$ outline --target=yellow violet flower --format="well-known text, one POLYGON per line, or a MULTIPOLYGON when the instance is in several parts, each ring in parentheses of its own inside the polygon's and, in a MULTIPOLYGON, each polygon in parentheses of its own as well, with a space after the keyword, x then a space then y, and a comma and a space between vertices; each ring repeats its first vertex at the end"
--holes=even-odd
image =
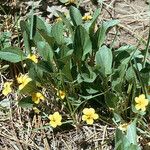
POLYGON ((123 123, 125 124, 121 124, 117 127, 122 131, 127 131, 128 125, 127 123, 123 123))
POLYGON ((66 95, 65 91, 59 90, 57 92, 57 96, 59 96, 63 101, 64 99, 66 96, 66 95))
POLYGON ((75 4, 76 2, 76 0, 68 0, 68 1, 65 5, 71 4, 75 4))
POLYGON ((55 20, 56 23, 57 21, 57 23, 62 21, 62 18, 61 17, 57 17, 55 20))
POLYGON ((90 15, 84 15, 82 18, 82 20, 87 21, 92 19, 92 16, 90 15))
POLYGON ((135 97, 135 101, 137 104, 135 106, 136 109, 139 110, 145 111, 146 109, 147 104, 148 106, 148 99, 145 99, 145 95, 144 94, 140 94, 142 95, 139 95, 139 97, 135 97))
POLYGON ((59 113, 60 112, 56 112, 52 115, 49 115, 50 123, 50 125, 54 128, 58 127, 56 126, 61 126, 62 122, 61 123, 62 117, 59 113))
POLYGON ((2 91, 2 94, 6 96, 10 93, 12 92, 11 86, 12 84, 12 82, 5 82, 4 85, 4 87, 2 91))
POLYGON ((33 80, 26 74, 23 75, 22 73, 18 78, 17 76, 17 80, 20 85, 19 86, 19 90, 21 90, 31 81, 33 80))
POLYGON ((34 112, 37 114, 39 114, 41 112, 37 107, 33 107, 34 112))
POLYGON ((38 63, 38 59, 36 55, 34 54, 30 54, 26 57, 36 63, 38 63))
POLYGON ((87 124, 92 125, 94 121, 95 120, 99 118, 98 114, 96 114, 94 109, 92 108, 84 108, 83 110, 83 114, 85 115, 82 115, 82 119, 84 122, 85 120, 87 124))
POLYGON ((37 92, 38 93, 33 93, 32 96, 32 100, 35 104, 39 104, 40 100, 44 100, 45 99, 43 95, 41 93, 37 92))

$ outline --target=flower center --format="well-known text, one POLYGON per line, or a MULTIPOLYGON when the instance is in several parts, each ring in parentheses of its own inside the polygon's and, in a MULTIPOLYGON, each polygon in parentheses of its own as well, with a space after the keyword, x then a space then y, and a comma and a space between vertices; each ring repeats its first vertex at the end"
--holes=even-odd
POLYGON ((89 115, 87 115, 87 119, 92 119, 93 118, 91 114, 89 115))

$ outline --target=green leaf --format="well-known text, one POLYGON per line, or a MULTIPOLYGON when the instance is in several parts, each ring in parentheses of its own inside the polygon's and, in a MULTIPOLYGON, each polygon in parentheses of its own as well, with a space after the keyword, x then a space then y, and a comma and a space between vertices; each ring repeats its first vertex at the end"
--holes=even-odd
POLYGON ((98 18, 99 14, 100 16, 100 12, 101 10, 100 9, 96 9, 93 15, 93 19, 91 20, 91 24, 89 28, 89 33, 92 40, 93 37, 95 28, 96 22, 98 18))
POLYGON ((95 94, 99 92, 100 91, 92 88, 88 88, 90 89, 86 89, 87 92, 92 95, 93 94, 95 94))
POLYGON ((53 60, 53 51, 51 47, 47 42, 41 41, 37 43, 38 53, 39 51, 40 56, 42 56, 44 60, 52 62, 53 60))
POLYGON ((71 81, 73 80, 71 73, 71 68, 70 61, 67 61, 62 70, 62 72, 65 76, 65 77, 71 81))
POLYGON ((84 82, 90 83, 94 82, 94 81, 96 78, 97 77, 95 73, 93 72, 91 72, 90 75, 85 73, 82 73, 81 76, 82 77, 84 82))
POLYGON ((23 108, 32 108, 34 103, 33 102, 31 97, 29 96, 30 97, 22 98, 18 103, 18 105, 23 108))
POLYGON ((102 47, 100 46, 104 43, 106 35, 106 32, 103 26, 103 23, 102 25, 96 32, 93 39, 95 42, 93 42, 94 45, 92 46, 96 49, 98 49, 100 47, 102 47))
POLYGON ((29 75, 33 80, 43 84, 44 83, 46 78, 45 79, 44 74, 47 78, 47 71, 45 70, 44 72, 44 68, 42 68, 38 67, 35 63, 34 65, 32 64, 29 70, 29 75))
POLYGON ((52 27, 51 33, 52 35, 55 39, 57 43, 61 45, 62 44, 64 43, 63 28, 63 23, 61 22, 57 22, 59 23, 54 24, 52 27))
POLYGON ((134 46, 130 45, 127 45, 119 47, 116 51, 115 49, 115 53, 119 53, 124 51, 128 51, 126 52, 131 53, 135 51, 135 49, 138 49, 134 46))
POLYGON ((136 118, 132 123, 128 125, 127 132, 124 132, 118 129, 116 131, 115 145, 115 149, 118 150, 140 150, 140 148, 137 143, 137 139, 136 128, 136 118))
POLYGON ((30 35, 29 26, 27 22, 28 21, 25 21, 21 20, 20 23, 21 30, 22 32, 26 31, 28 35, 30 35))
POLYGON ((129 150, 141 150, 141 149, 138 145, 130 144, 130 146, 126 149, 129 150))
MULTIPOLYGON (((20 25, 22 32, 26 32, 28 36, 29 39, 30 33, 30 23, 31 25, 30 21, 30 19, 27 23, 27 21, 22 21, 21 20, 20 25)), ((43 40, 43 39, 40 35, 37 29, 36 30, 36 25, 34 28, 34 36, 32 35, 34 37, 32 37, 35 44, 37 45, 38 42, 43 40)))
POLYGON ((128 126, 127 131, 127 135, 126 135, 129 140, 130 138, 130 143, 131 143, 135 145, 137 145, 137 140, 136 127, 136 119, 129 125, 128 126))
POLYGON ((52 67, 48 61, 41 61, 37 63, 37 67, 45 72, 50 73, 54 72, 53 71, 52 67))
POLYGON ((122 83, 123 85, 122 80, 121 78, 117 78, 117 79, 112 81, 112 88, 113 90, 118 92, 121 93, 122 91, 122 83))
POLYGON ((10 65, 5 65, 1 66, 0 64, 0 72, 1 74, 10 67, 8 66, 10 65))
POLYGON ((11 40, 12 34, 12 32, 10 31, 3 31, 5 32, 1 32, 0 37, 0 49, 4 48, 9 47, 11 46, 11 42, 12 38, 11 40))
POLYGON ((72 6, 70 8, 70 16, 72 21, 75 26, 81 25, 82 23, 82 16, 80 12, 76 7, 72 6))
POLYGON ((119 100, 117 96, 118 95, 113 94, 115 93, 109 92, 107 94, 106 92, 105 100, 108 107, 112 108, 116 108, 117 106, 117 104, 119 100))
POLYGON ((125 79, 131 82, 136 76, 135 72, 134 71, 132 66, 131 66, 127 69, 126 73, 125 77, 127 78, 125 79))
MULTIPOLYGON (((37 43, 41 41, 46 41, 48 43, 53 47, 55 41, 53 37, 52 38, 50 34, 51 30, 51 26, 49 26, 44 22, 43 18, 41 18, 35 17, 34 25, 33 36, 32 34, 33 41, 35 44, 35 45, 39 44, 37 43)), ((29 42, 28 44, 26 39, 29 38, 30 34, 30 28, 31 20, 30 18, 28 22, 26 21, 21 21, 20 23, 21 29, 23 33, 26 32, 26 33, 28 36, 28 38, 25 34, 25 38, 24 40, 26 41, 25 45, 28 50, 29 48, 29 42)))
POLYGON ((9 47, 2 49, 0 52, 0 59, 15 63, 25 60, 26 58, 25 54, 22 52, 22 50, 16 47, 9 47))
POLYGON ((23 38, 24 42, 25 50, 29 52, 27 53, 31 53, 30 45, 29 38, 29 37, 26 31, 24 31, 23 34, 23 38))
POLYGON ((113 113, 114 116, 112 120, 116 123, 121 122, 122 119, 120 115, 114 112, 113 113))
POLYGON ((150 83, 150 65, 140 70, 141 78, 144 83, 144 85, 148 86, 150 83))
POLYGON ((57 11, 58 14, 62 19, 67 28, 69 29, 72 34, 73 32, 73 26, 72 25, 63 13, 59 11, 57 11))
POLYGON ((84 60, 85 55, 89 53, 91 53, 92 49, 92 45, 90 39, 90 38, 86 30, 80 25, 78 26, 77 27, 75 31, 74 42, 74 52, 75 58, 78 62, 79 59, 81 62, 81 59, 84 60))
POLYGON ((47 27, 46 27, 44 18, 36 16, 34 16, 34 25, 37 29, 46 31, 47 33, 47 27))
POLYGON ((103 43, 104 43, 106 36, 107 33, 110 28, 118 24, 120 22, 117 20, 111 20, 107 21, 103 23, 102 24, 102 25, 96 32, 94 37, 95 43, 94 42, 95 46, 93 45, 96 49, 100 48, 103 43))
POLYGON ((45 31, 41 30, 38 31, 42 38, 52 47, 54 47, 55 40, 54 37, 49 36, 45 31))
POLYGON ((21 91, 20 89, 20 93, 25 94, 29 94, 30 92, 30 94, 37 91, 36 85, 34 81, 31 81, 26 85, 25 86, 21 91))
POLYGON ((104 29, 107 31, 112 27, 116 25, 121 21, 118 20, 109 20, 105 22, 104 23, 104 29))
POLYGON ((0 100, 0 111, 2 107, 6 109, 4 110, 9 109, 10 109, 11 105, 11 104, 10 100, 6 98, 7 99, 0 100))
POLYGON ((82 77, 79 77, 82 79, 80 80, 88 83, 90 83, 94 82, 95 78, 96 80, 97 75, 96 74, 89 65, 86 65, 86 67, 85 69, 84 67, 84 71, 86 72, 84 72, 78 75, 82 77), (88 71, 86 71, 86 70, 87 67, 88 71))
POLYGON ((63 62, 65 65, 66 62, 70 61, 71 56, 72 58, 73 50, 68 49, 67 46, 65 49, 65 45, 64 47, 60 47, 61 51, 60 49, 60 59, 57 61, 63 62))
POLYGON ((115 150, 129 150, 127 149, 130 145, 129 138, 128 140, 125 134, 125 133, 118 129, 116 129, 115 138, 115 150))
POLYGON ((102 47, 97 51, 96 56, 96 61, 95 59, 96 63, 96 67, 98 67, 100 72, 105 76, 109 75, 110 73, 111 75, 112 69, 112 53, 110 49, 105 46, 102 47))
POLYGON ((30 28, 29 26, 30 30, 30 39, 32 39, 38 30, 45 30, 43 31, 47 32, 47 28, 45 24, 45 20, 41 17, 35 16, 32 14, 29 19, 29 24, 30 28))

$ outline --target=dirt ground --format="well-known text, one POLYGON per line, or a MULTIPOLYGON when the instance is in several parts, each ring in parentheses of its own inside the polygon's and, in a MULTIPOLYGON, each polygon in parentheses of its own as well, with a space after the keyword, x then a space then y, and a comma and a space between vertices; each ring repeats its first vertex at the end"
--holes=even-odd
MULTIPOLYGON (((145 0, 114 0, 112 1, 107 3, 106 8, 106 9, 109 13, 107 14, 106 18, 111 16, 108 14, 110 13, 112 16, 112 17, 120 20, 120 25, 119 23, 120 31, 118 38, 118 44, 123 45, 125 44, 138 45, 138 42, 143 40, 144 38, 145 42, 148 37, 149 23, 149 6, 146 2, 145 0)), ((106 13, 102 13, 104 14, 104 19, 106 13)))

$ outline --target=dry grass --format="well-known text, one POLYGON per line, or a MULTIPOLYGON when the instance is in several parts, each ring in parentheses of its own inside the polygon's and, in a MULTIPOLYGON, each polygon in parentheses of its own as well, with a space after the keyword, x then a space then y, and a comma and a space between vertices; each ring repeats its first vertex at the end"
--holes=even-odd
MULTIPOLYGON (((15 114, 13 114, 13 120, 8 119, 0 123, 0 129, 1 127, 0 136, 1 150, 5 149, 6 150, 22 150, 26 149, 47 150, 53 150, 57 149, 68 150, 74 150, 85 149, 89 150, 94 149, 105 150, 109 150, 113 149, 113 143, 114 128, 107 126, 108 125, 95 124, 92 126, 88 126, 84 125, 80 127, 76 128, 70 129, 69 128, 64 130, 60 129, 56 130, 53 131, 50 127, 46 126, 43 126, 44 122, 42 121, 40 116, 35 116, 31 119, 32 118, 28 118, 28 112, 24 112, 20 113, 19 111, 19 114, 15 116, 15 114), (26 119, 22 119, 22 115, 27 117, 26 119)), ((21 109, 19 108, 15 110, 18 111, 21 109)))

